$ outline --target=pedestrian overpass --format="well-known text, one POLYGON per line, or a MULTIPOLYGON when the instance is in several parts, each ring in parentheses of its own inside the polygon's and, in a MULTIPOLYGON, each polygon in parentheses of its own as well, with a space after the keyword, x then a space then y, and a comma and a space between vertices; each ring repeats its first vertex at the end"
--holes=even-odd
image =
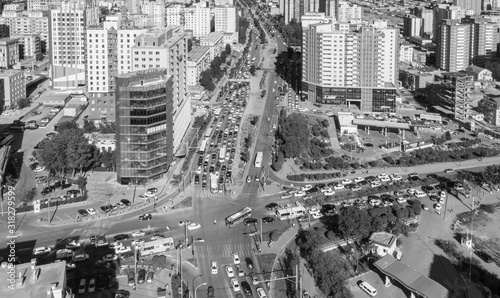
POLYGON ((396 280, 407 289, 411 292, 410 297, 413 298, 419 297, 426 298, 447 298, 451 297, 450 291, 435 281, 423 275, 414 269, 400 261, 396 260, 392 255, 388 254, 374 263, 374 266, 381 271, 381 273, 385 275, 385 286, 388 287, 392 284, 392 280, 396 280))

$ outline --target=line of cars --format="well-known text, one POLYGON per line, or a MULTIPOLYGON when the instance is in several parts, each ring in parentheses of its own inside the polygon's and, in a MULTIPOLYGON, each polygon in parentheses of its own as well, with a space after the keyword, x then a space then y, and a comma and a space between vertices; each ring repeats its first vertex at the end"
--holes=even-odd
POLYGON ((228 183, 230 181, 232 174, 231 168, 235 158, 238 133, 242 115, 248 101, 249 93, 249 85, 246 81, 232 86, 232 90, 225 103, 218 113, 214 118, 210 129, 214 130, 207 142, 207 146, 204 153, 200 154, 198 160, 198 168, 194 178, 195 184, 201 184, 202 189, 208 189, 208 178, 217 179, 218 192, 222 192, 224 183, 228 183))
MULTIPOLYGON (((247 270, 250 271, 247 275, 241 263, 240 257, 237 253, 233 253, 232 258, 233 264, 227 265, 224 268, 224 270, 230 280, 231 288, 232 286, 233 291, 237 293, 241 292, 248 296, 253 296, 252 289, 246 277, 248 277, 250 281, 254 286, 258 286, 261 281, 260 281, 255 272, 253 272, 254 266, 252 259, 249 257, 245 258, 245 262, 247 270), (239 277, 244 277, 240 284, 239 277)), ((265 292, 262 287, 257 287, 255 290, 259 298, 268 298, 265 292)), ((218 274, 218 266, 216 261, 211 261, 211 274, 218 274)))

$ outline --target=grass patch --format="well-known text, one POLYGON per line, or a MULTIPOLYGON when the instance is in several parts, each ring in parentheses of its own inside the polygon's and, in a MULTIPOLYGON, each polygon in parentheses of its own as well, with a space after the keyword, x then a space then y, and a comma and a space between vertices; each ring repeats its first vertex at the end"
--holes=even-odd
POLYGON ((268 254, 257 255, 257 260, 258 260, 263 280, 270 280, 273 267, 276 258, 276 254, 270 253, 268 254))
POLYGON ((192 207, 192 197, 186 197, 186 198, 177 204, 175 205, 175 209, 185 208, 189 208, 192 207))
POLYGON ((275 242, 280 238, 283 233, 287 231, 290 227, 291 226, 287 226, 279 229, 277 229, 263 233, 262 235, 263 241, 269 242, 271 239, 275 242))
MULTIPOLYGON (((181 296, 181 289, 180 291, 181 280, 180 275, 176 274, 178 275, 173 275, 171 278, 171 289, 172 297, 175 298, 180 298, 181 296)), ((184 282, 183 285, 184 295, 182 295, 182 298, 186 298, 189 297, 189 290, 186 284, 184 282)))

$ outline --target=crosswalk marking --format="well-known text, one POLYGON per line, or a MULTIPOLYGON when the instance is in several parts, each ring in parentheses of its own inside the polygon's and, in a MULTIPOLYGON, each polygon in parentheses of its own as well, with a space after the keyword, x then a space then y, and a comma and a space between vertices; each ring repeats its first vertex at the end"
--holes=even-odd
POLYGON ((225 244, 223 245, 213 245, 209 246, 205 245, 200 245, 196 246, 195 251, 198 257, 202 258, 209 257, 214 257, 231 258, 233 253, 237 253, 240 255, 245 255, 252 254, 253 250, 250 244, 225 244))

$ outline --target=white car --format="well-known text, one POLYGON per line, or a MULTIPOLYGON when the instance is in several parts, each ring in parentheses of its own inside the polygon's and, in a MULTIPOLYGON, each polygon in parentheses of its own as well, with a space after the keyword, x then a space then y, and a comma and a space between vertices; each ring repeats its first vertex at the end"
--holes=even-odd
POLYGON ((215 261, 211 261, 211 270, 212 274, 217 274, 218 272, 218 270, 217 261, 213 260, 215 261))
POLYGON ((125 246, 120 242, 114 242, 110 244, 109 247, 111 249, 115 250, 119 248, 125 246))
POLYGON ((435 208, 438 212, 439 211, 441 210, 443 205, 441 203, 437 203, 435 206, 435 208))
POLYGON ((302 191, 306 191, 311 189, 314 187, 311 185, 306 185, 302 187, 301 188, 302 191))
POLYGON ((389 178, 387 174, 383 173, 380 174, 376 176, 378 177, 376 178, 380 179, 385 178, 389 178))
POLYGON ((238 255, 239 254, 233 253, 232 256, 234 264, 238 265, 239 263, 240 265, 240 259, 238 255))
POLYGON ((344 185, 347 185, 352 183, 352 180, 350 179, 345 179, 340 182, 344 185))
POLYGON ((321 189, 320 191, 324 193, 324 192, 331 191, 332 191, 332 188, 327 186, 326 186, 322 188, 321 189))
POLYGON ((259 287, 259 288, 256 289, 257 295, 258 293, 258 298, 267 298, 266 294, 264 290, 264 289, 259 287))
POLYGON ((229 278, 235 277, 234 276, 234 271, 232 267, 232 266, 229 265, 225 267, 226 272, 229 278))
POLYGON ((201 225, 198 223, 190 223, 187 227, 187 229, 191 231, 191 230, 195 230, 201 228, 201 225))
POLYGON ((315 208, 311 208, 308 212, 313 219, 318 219, 322 217, 322 215, 319 210, 315 208))
POLYGON ((231 280, 231 284, 233 288, 234 291, 236 292, 240 291, 240 286, 238 280, 236 278, 232 278, 231 280))
POLYGON ((76 262, 80 262, 85 261, 89 259, 89 255, 87 254, 80 254, 75 256, 74 255, 73 261, 76 262))
POLYGON ((115 249, 115 253, 118 254, 123 254, 129 252, 131 252, 131 247, 129 246, 122 246, 115 249))
POLYGON ((38 255, 50 253, 52 250, 52 248, 50 247, 40 247, 33 249, 33 255, 38 255))
POLYGON ((340 190, 345 188, 344 184, 341 184, 339 183, 334 186, 334 190, 340 190))
POLYGON ((373 189, 374 188, 381 186, 381 183, 377 181, 373 181, 370 185, 373 189))
POLYGON ((418 190, 413 188, 409 189, 408 188, 407 192, 412 195, 415 195, 418 190))
POLYGON ((96 282, 95 278, 91 278, 89 282, 88 288, 88 292, 91 293, 95 292, 96 288, 96 282))
POLYGON ((446 198, 446 194, 447 195, 445 191, 440 191, 439 195, 440 195, 441 198, 446 198))
POLYGON ((444 204, 445 202, 445 198, 441 197, 440 197, 438 201, 440 204, 444 204))
POLYGON ((360 191, 362 188, 358 185, 356 185, 352 187, 351 190, 352 191, 360 191))
POLYGON ((110 262, 114 260, 117 260, 118 258, 118 256, 113 254, 108 254, 104 256, 103 257, 103 261, 106 262, 110 262))
POLYGON ((89 215, 94 215, 96 214, 96 210, 93 208, 87 208, 86 211, 87 211, 89 215))
POLYGON ((44 171, 45 169, 45 167, 43 166, 39 166, 35 168, 34 171, 35 173, 44 171))
POLYGON ((421 198, 426 196, 427 194, 424 192, 420 190, 419 190, 414 194, 417 198, 421 198))
POLYGON ((144 195, 148 197, 152 197, 156 195, 158 193, 158 189, 154 188, 149 188, 151 189, 148 189, 144 195))
POLYGON ((403 197, 399 197, 397 200, 397 202, 401 204, 406 202, 407 200, 403 197))
POLYGON ((145 236, 145 232, 141 230, 135 230, 137 231, 133 231, 131 235, 133 236, 131 237, 141 237, 145 236))
POLYGON ((389 176, 391 177, 390 178, 394 181, 398 181, 402 180, 402 176, 398 174, 393 174, 389 176))
POLYGON ((295 197, 302 197, 306 196, 306 195, 305 191, 299 191, 295 193, 294 196, 295 197))
POLYGON ((358 183, 365 180, 365 178, 361 177, 357 177, 352 180, 356 183, 358 183))
POLYGON ((73 240, 71 241, 70 242, 66 244, 66 248, 77 248, 81 246, 81 243, 77 242, 79 241, 73 240))
POLYGON ((332 191, 328 191, 323 194, 326 196, 330 196, 335 195, 335 193, 332 189, 332 191))
POLYGON ((313 196, 310 195, 305 197, 302 199, 305 200, 313 199, 313 196))
POLYGON ((387 176, 380 178, 380 181, 383 182, 388 182, 392 180, 387 176))

